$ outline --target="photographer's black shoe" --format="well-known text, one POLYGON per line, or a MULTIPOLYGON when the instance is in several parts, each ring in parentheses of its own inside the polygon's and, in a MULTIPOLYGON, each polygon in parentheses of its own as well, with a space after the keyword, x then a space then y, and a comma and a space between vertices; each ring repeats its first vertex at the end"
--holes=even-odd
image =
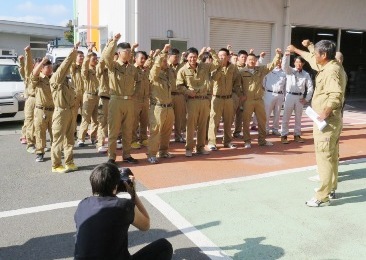
POLYGON ((110 159, 106 162, 109 163, 117 165, 114 159, 110 159))
POLYGON ((133 164, 137 164, 138 162, 138 160, 133 158, 133 156, 132 158, 131 156, 122 160, 125 162, 127 162, 133 164))

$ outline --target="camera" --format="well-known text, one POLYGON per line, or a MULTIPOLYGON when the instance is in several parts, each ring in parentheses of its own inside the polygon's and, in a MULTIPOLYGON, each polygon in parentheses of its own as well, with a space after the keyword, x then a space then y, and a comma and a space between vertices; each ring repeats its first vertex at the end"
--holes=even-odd
POLYGON ((129 176, 133 175, 132 171, 128 168, 121 168, 120 171, 120 180, 117 188, 117 192, 127 192, 126 188, 124 184, 124 182, 125 182, 130 186, 134 185, 129 177, 129 176))

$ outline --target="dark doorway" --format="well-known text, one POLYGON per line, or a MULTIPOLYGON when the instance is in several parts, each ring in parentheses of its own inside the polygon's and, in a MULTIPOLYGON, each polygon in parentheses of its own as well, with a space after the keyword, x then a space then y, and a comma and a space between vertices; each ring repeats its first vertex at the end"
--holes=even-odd
MULTIPOLYGON (((343 65, 348 76, 347 95, 358 96, 366 96, 366 88, 362 86, 366 83, 366 33, 362 31, 350 30, 342 30, 341 33, 340 50, 344 56, 344 61, 343 65)), ((321 40, 331 40, 337 43, 338 33, 338 29, 331 29, 304 27, 292 27, 291 43, 297 47, 306 50, 301 44, 304 39, 308 39, 314 43, 315 43, 321 40)), ((313 75, 315 75, 308 64, 303 68, 313 75)))

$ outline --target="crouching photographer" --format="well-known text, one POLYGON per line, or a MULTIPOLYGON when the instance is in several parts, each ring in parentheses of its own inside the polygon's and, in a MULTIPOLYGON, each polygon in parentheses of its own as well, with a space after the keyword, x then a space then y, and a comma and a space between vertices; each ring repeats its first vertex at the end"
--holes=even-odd
POLYGON ((116 165, 109 163, 104 163, 95 167, 90 176, 90 180, 93 196, 86 198, 80 202, 74 216, 77 230, 74 255, 76 259, 133 259, 131 260, 146 259, 163 260, 172 258, 172 245, 165 239, 160 239, 153 242, 132 255, 128 252, 128 229, 131 224, 140 230, 145 231, 150 228, 150 220, 149 215, 137 194, 135 190, 135 179, 130 169, 124 168, 120 171, 116 165), (131 195, 131 199, 120 198, 115 195, 122 191, 126 191, 131 195))

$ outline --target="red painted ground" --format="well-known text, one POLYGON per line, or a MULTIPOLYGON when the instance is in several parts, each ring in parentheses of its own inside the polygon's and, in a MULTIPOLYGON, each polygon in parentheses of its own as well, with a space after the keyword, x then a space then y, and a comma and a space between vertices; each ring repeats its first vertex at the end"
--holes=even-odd
MULTIPOLYGON (((135 165, 129 165, 125 163, 119 163, 122 159, 119 152, 117 159, 120 166, 127 167, 131 167, 138 181, 147 188, 151 189, 190 184, 215 180, 253 175, 268 172, 314 165, 316 164, 315 159, 311 126, 311 122, 305 117, 303 117, 303 132, 302 136, 305 140, 305 143, 301 144, 293 142, 293 136, 289 135, 290 144, 285 145, 280 143, 280 137, 269 135, 267 140, 273 142, 275 146, 267 147, 258 147, 256 139, 252 140, 252 149, 243 149, 243 141, 238 139, 234 139, 234 143, 238 145, 238 149, 233 150, 225 148, 221 145, 222 138, 218 139, 218 151, 213 152, 209 155, 199 155, 188 158, 184 156, 184 144, 175 143, 171 142, 171 152, 177 156, 171 159, 160 159, 160 163, 155 165, 149 164, 146 159, 146 148, 136 150, 132 150, 132 156, 139 159, 139 164, 135 165)), ((366 114, 353 114, 345 115, 344 121, 345 125, 340 140, 340 160, 347 160, 366 157, 366 114), (361 124, 352 124, 364 122, 361 124)), ((257 137, 256 133, 253 138, 257 137)))

